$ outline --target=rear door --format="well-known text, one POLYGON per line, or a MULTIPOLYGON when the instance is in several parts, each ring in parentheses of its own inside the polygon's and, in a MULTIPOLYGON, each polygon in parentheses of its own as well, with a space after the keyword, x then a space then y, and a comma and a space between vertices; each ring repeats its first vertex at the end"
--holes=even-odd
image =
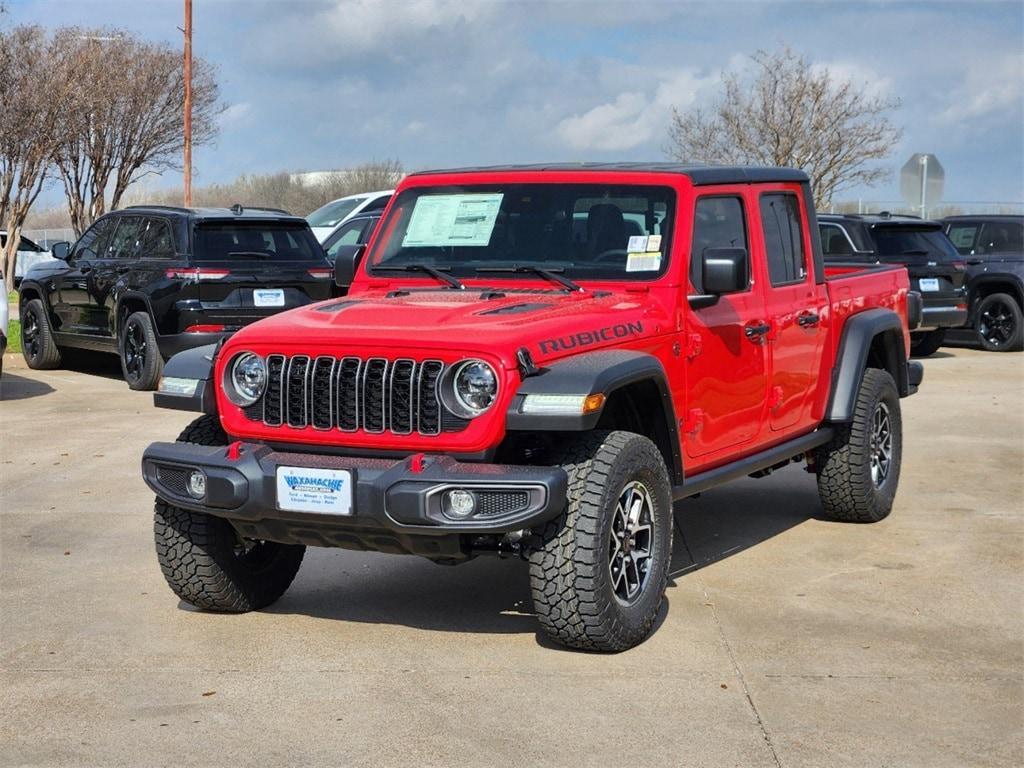
POLYGON ((193 266, 199 269, 199 298, 205 323, 224 326, 225 330, 233 330, 275 313, 329 298, 333 295, 333 272, 327 263, 324 251, 305 222, 273 220, 202 220, 195 225, 193 235, 193 266))

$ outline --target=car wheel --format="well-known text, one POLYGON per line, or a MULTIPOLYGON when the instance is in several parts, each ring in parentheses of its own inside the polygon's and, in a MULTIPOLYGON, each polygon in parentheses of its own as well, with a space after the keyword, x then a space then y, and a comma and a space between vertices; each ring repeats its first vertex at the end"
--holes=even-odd
POLYGON ((647 437, 623 431, 589 433, 575 440, 559 458, 569 477, 566 510, 537 533, 529 555, 531 591, 536 614, 545 632, 556 641, 571 648, 611 652, 623 651, 640 643, 650 634, 663 600, 672 550, 672 505, 669 474, 659 450, 647 437))
POLYGON ((22 353, 27 365, 33 369, 53 369, 60 365, 62 357, 60 349, 55 344, 46 308, 40 299, 32 299, 24 305, 21 311, 21 333, 22 353))
POLYGON ((121 332, 119 347, 123 376, 131 389, 144 391, 156 389, 163 369, 163 362, 151 320, 147 312, 135 312, 128 317, 121 332))
POLYGON ((814 463, 819 493, 824 513, 832 519, 847 522, 877 522, 888 516, 893 504, 900 474, 902 447, 902 426, 899 395, 893 378, 887 371, 868 367, 862 379, 851 423, 833 425, 833 439, 815 451, 814 463))
POLYGON ((1024 325, 1021 307, 1013 297, 1004 293, 996 293, 985 297, 979 304, 977 312, 977 327, 980 343, 986 351, 1021 351, 1024 347, 1024 325))
POLYGON ((913 333, 911 335, 911 355, 915 357, 926 357, 931 355, 938 351, 944 341, 946 333, 945 329, 937 329, 933 331, 913 333))

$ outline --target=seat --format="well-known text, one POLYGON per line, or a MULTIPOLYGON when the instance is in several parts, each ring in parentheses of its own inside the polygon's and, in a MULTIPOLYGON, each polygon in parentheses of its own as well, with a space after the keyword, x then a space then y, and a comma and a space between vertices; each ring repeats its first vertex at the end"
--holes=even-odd
POLYGON ((609 250, 625 250, 628 243, 623 215, 618 207, 609 203, 597 203, 590 208, 587 219, 587 255, 593 258, 609 250))

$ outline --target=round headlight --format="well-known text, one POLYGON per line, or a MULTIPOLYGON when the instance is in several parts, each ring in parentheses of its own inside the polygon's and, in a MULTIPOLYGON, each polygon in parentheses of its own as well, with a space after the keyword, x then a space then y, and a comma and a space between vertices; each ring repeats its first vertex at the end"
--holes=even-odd
POLYGON ((452 379, 452 384, 456 402, 472 416, 478 415, 490 407, 496 398, 497 390, 497 375, 491 366, 484 362, 477 360, 470 360, 458 365, 452 379))
POLYGON ((231 368, 230 377, 230 386, 225 389, 230 400, 239 406, 246 407, 252 405, 261 398, 265 390, 267 382, 267 371, 265 361, 256 354, 246 352, 236 358, 231 368))

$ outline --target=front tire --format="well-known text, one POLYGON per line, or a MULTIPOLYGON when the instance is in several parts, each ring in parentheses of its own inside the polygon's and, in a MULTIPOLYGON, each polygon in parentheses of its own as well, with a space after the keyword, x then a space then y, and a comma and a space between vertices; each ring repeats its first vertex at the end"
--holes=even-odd
POLYGON ((155 331, 150 316, 145 312, 135 312, 128 317, 120 336, 119 350, 123 375, 130 388, 139 391, 147 391, 156 389, 163 369, 163 360, 158 347, 155 331))
MULTIPOLYGON (((305 551, 305 546, 242 539, 228 520, 203 513, 186 510, 172 505, 158 497, 155 502, 154 519, 154 535, 158 561, 168 585, 179 598, 199 608, 215 611, 240 613, 260 609, 275 602, 289 587, 300 567, 305 551)), ((204 415, 193 421, 179 436, 178 441, 211 446, 227 445, 228 440, 216 416, 204 415)))
POLYGON ((946 333, 945 329, 941 328, 925 332, 916 332, 911 334, 911 355, 915 357, 927 357, 937 352, 942 345, 944 341, 946 333))
POLYGON ((664 597, 672 551, 672 503, 669 475, 660 451, 647 437, 624 431, 596 431, 577 438, 558 459, 569 476, 567 509, 537 533, 537 540, 529 554, 531 590, 534 608, 544 631, 554 640, 570 648, 609 652, 623 651, 642 642, 650 634, 664 597))
POLYGON ((890 515, 900 475, 902 446, 902 425, 899 396, 893 377, 886 371, 868 367, 862 379, 851 423, 835 425, 832 441, 816 450, 814 463, 820 497, 824 513, 833 520, 848 522, 877 522, 890 515))
POLYGON ((21 312, 21 333, 22 353, 27 365, 32 369, 54 369, 60 365, 62 357, 60 350, 55 343, 46 308, 40 299, 33 299, 25 304, 21 312))
POLYGON ((1024 347, 1024 320, 1021 308, 1013 296, 1003 293, 996 293, 985 297, 978 306, 977 315, 977 325, 979 340, 983 348, 988 351, 1021 351, 1024 347))

